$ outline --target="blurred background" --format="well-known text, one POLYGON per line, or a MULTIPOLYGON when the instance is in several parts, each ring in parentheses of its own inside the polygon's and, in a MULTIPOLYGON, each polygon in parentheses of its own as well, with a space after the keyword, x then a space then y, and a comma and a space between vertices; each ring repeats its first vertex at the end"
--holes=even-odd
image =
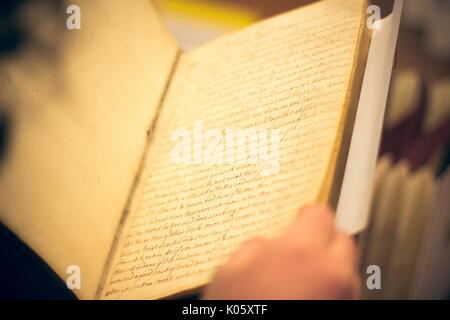
MULTIPOLYGON (((390 287, 380 293, 366 292, 364 297, 373 299, 394 298, 448 298, 450 290, 450 208, 449 204, 450 192, 448 169, 450 158, 450 36, 450 0, 405 0, 402 22, 399 34, 395 65, 388 102, 381 146, 370 226, 361 239, 361 271, 371 264, 376 264, 387 270, 390 287), (428 265, 423 265, 422 261, 427 261, 428 265)), ((240 0, 154 0, 165 22, 184 50, 191 50, 220 36, 236 31, 260 20, 313 2, 312 0, 280 0, 276 1, 240 0)), ((46 265, 4 227, 0 225, 0 298, 75 298, 46 265)), ((34 42, 44 55, 55 54, 56 44, 37 43, 32 33, 24 26, 19 14, 20 8, 30 0, 1 0, 0 5, 0 60, 18 52, 29 42, 34 42)), ((0 162, 7 148, 9 120, 0 107, 0 162)), ((62 12, 64 1, 40 0, 55 16, 62 12)), ((381 5, 384 16, 389 14, 390 1, 376 1, 381 5)))

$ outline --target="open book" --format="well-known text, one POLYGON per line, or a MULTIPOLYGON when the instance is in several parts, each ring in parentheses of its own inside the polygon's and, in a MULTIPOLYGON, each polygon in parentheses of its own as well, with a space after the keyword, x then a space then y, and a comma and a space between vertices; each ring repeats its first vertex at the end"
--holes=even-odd
MULTIPOLYGON (((373 61, 370 70, 388 70, 385 78, 368 75, 366 70, 372 31, 367 28, 367 2, 362 0, 325 0, 275 17, 183 54, 163 25, 150 1, 99 0, 95 1, 74 1, 81 9, 81 30, 64 30, 56 59, 50 63, 29 51, 1 66, 4 75, 0 88, 9 92, 14 130, 8 160, 2 168, 0 186, 0 215, 2 222, 39 254, 62 279, 66 279, 68 265, 80 266, 82 289, 73 290, 78 297, 88 299, 163 298, 198 288, 208 283, 214 271, 241 242, 254 235, 273 236, 291 222, 302 205, 312 202, 324 202, 337 207, 348 156, 359 105, 363 81, 388 88, 393 57, 384 52, 373 61)), ((379 135, 365 127, 357 136, 371 138, 365 141, 375 151, 368 153, 374 166, 379 135)), ((352 223, 351 218, 341 217, 343 229, 352 223)), ((364 185, 366 177, 361 176, 359 182, 364 185)))

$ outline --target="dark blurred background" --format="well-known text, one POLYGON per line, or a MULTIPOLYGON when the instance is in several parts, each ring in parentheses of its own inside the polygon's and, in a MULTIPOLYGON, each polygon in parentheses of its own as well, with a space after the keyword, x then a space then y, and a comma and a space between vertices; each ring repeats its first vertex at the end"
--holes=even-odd
MULTIPOLYGON (((413 171, 428 166, 438 177, 447 168, 450 156, 450 38, 448 34, 450 27, 450 0, 405 0, 401 26, 399 32, 395 65, 386 116, 386 123, 381 146, 380 155, 389 155, 395 164, 401 161, 408 163, 413 171)), ((269 1, 247 0, 196 0, 192 1, 174 0, 156 0, 168 27, 176 37, 182 48, 189 50, 220 36, 237 30, 265 18, 305 5, 315 2, 314 0, 289 0, 269 1)), ((393 0, 373 0, 372 3, 380 6, 382 17, 387 16, 392 10, 393 0)))

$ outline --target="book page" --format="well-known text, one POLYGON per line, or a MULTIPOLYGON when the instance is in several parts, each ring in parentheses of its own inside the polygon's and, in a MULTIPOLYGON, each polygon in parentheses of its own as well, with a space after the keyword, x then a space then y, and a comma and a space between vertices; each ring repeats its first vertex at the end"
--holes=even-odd
POLYGON ((336 161, 342 135, 360 41, 364 32, 365 1, 349 1, 331 0, 322 2, 270 19, 181 56, 148 151, 146 166, 131 206, 101 297, 106 299, 155 298, 165 297, 206 284, 215 270, 240 243, 252 236, 273 236, 292 221, 301 206, 313 201, 327 201, 325 181, 336 161))
POLYGON ((388 95, 394 57, 403 4, 403 0, 395 0, 392 13, 381 21, 381 28, 373 30, 367 61, 354 128, 340 195, 335 222, 338 228, 347 233, 355 234, 364 229, 369 219, 371 197, 373 193, 374 175, 382 130, 384 116, 388 95))
POLYGON ((55 46, 55 58, 27 47, 21 55, 2 61, 0 75, 1 104, 6 106, 12 121, 11 139, 6 161, 0 168, 0 220, 37 252, 65 282, 68 277, 67 268, 72 265, 80 267, 80 288, 73 291, 80 298, 93 298, 134 179, 143 155, 149 129, 159 104, 178 51, 177 45, 164 28, 149 0, 136 0, 129 2, 118 0, 96 0, 92 1, 71 1, 70 5, 78 5, 81 13, 81 29, 66 29, 66 6, 61 6, 58 10, 62 17, 56 20, 54 28, 58 33, 58 38, 48 30, 49 22, 56 17, 39 15, 39 1, 32 1, 30 23, 42 38, 34 37, 55 46))

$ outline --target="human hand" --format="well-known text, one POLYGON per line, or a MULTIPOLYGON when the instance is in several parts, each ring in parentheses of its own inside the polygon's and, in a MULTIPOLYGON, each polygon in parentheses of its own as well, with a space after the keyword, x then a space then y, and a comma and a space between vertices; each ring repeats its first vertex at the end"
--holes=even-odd
POLYGON ((354 243, 351 237, 335 229, 333 214, 329 208, 321 205, 311 205, 302 209, 297 219, 284 233, 273 239, 254 238, 248 241, 240 248, 216 274, 211 284, 206 288, 203 298, 208 299, 355 299, 360 297, 360 281, 356 269, 356 251, 354 243))

